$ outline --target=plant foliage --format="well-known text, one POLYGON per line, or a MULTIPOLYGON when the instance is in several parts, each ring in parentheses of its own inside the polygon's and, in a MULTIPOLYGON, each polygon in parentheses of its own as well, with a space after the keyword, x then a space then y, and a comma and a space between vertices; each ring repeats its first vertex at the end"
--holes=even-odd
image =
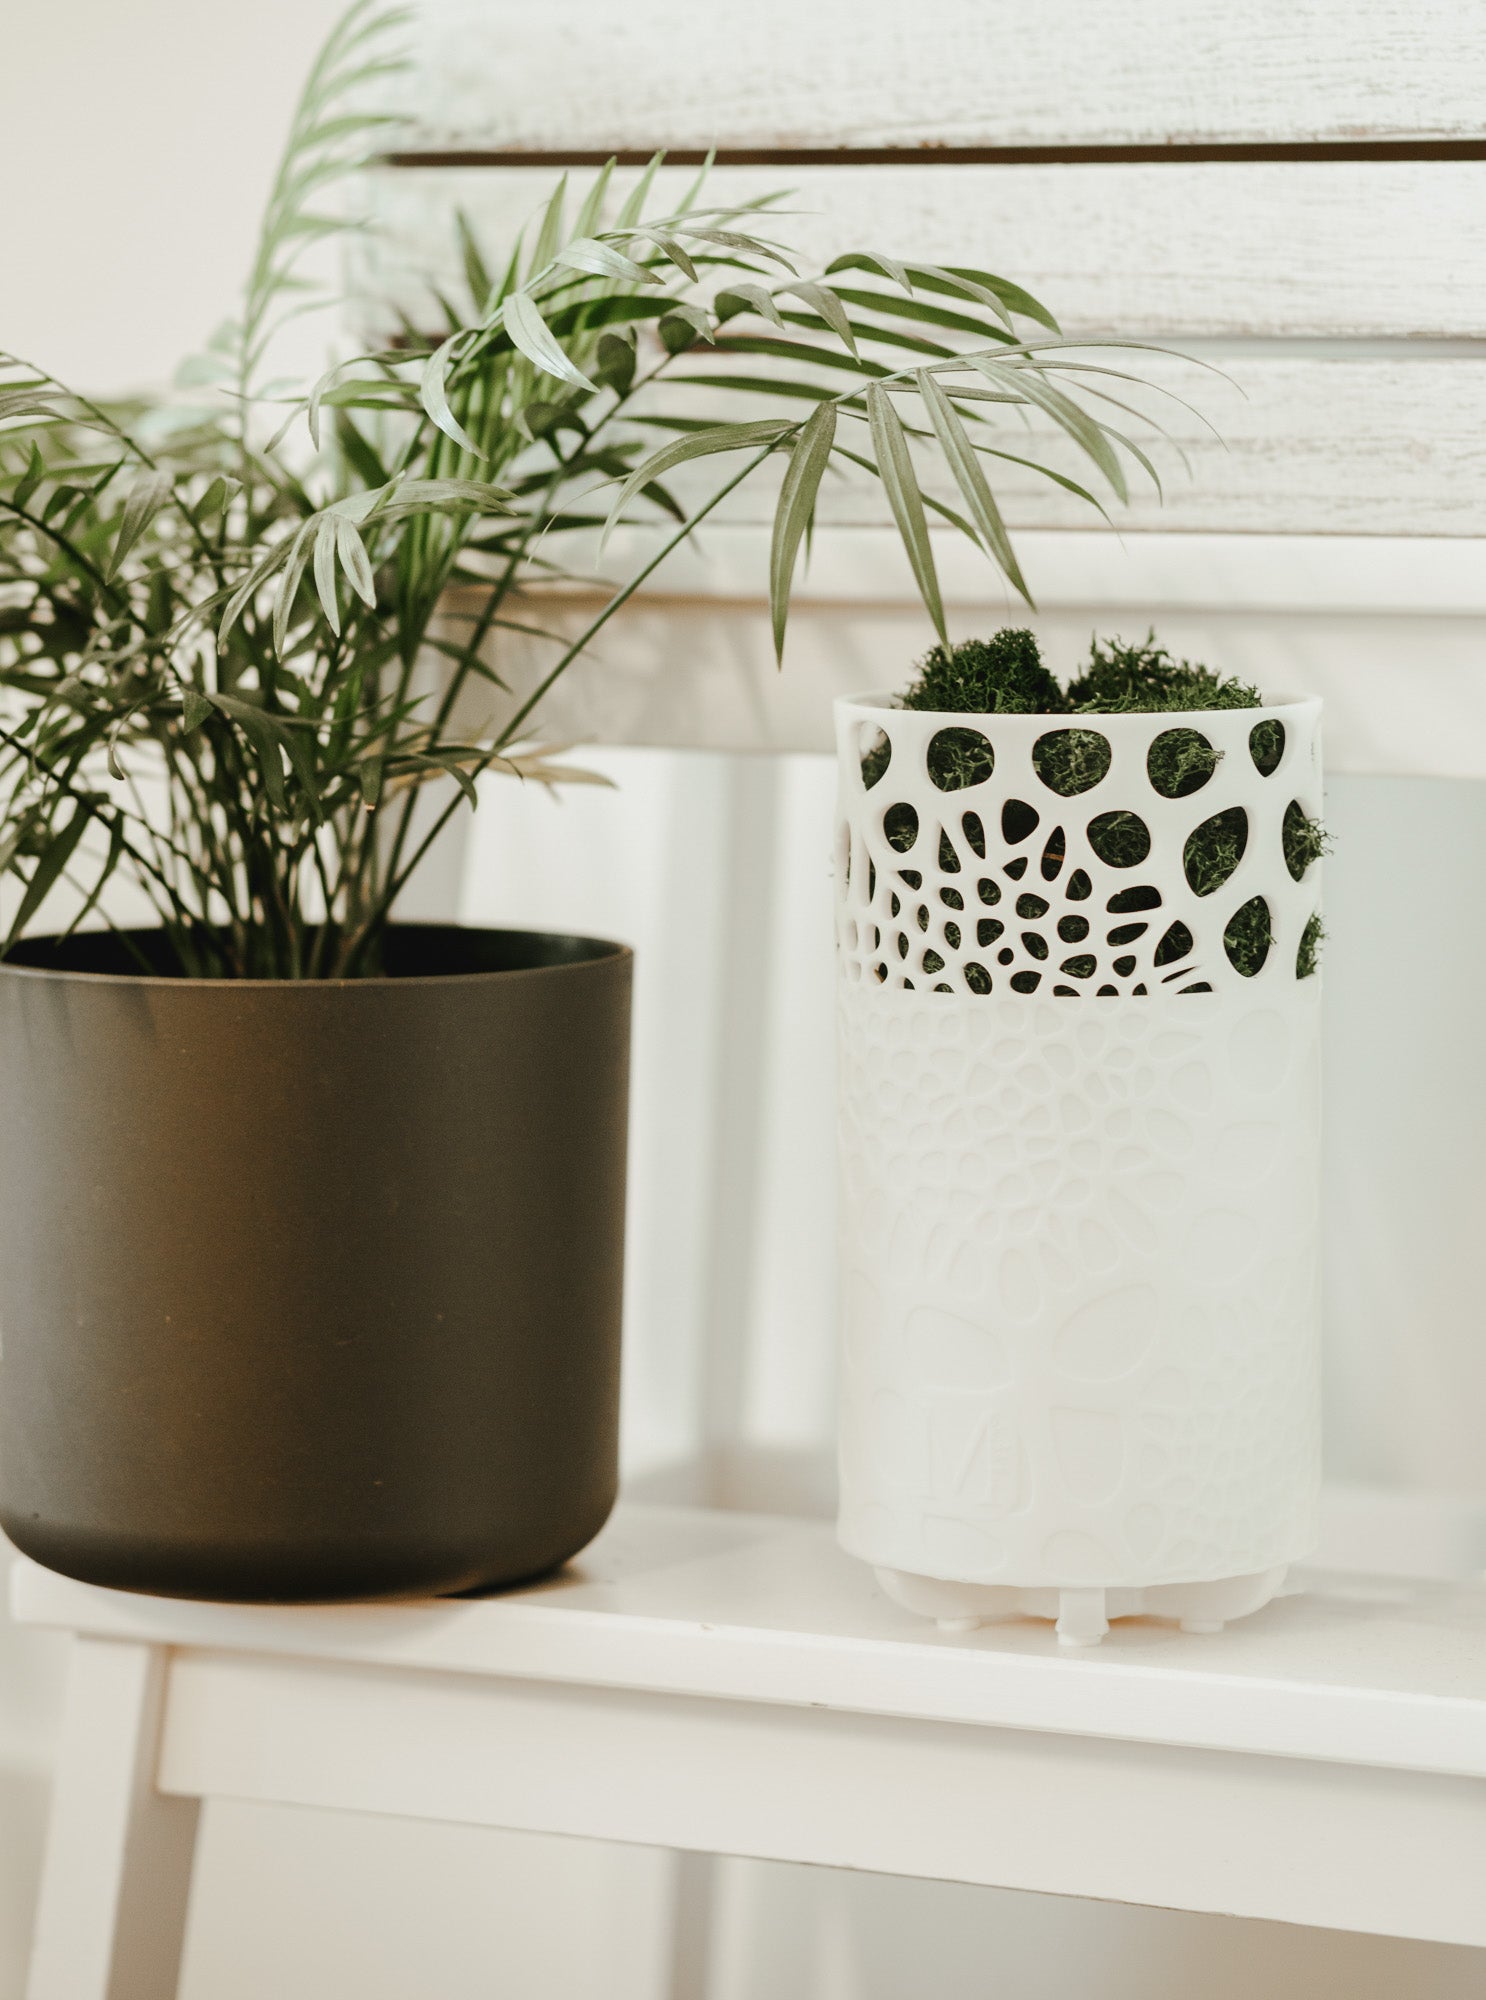
POLYGON ((66 884, 70 924, 109 922, 109 885, 126 877, 147 896, 183 974, 211 977, 348 977, 375 974, 393 905, 444 824, 490 769, 551 781, 572 776, 531 735, 541 697, 646 577, 734 490, 772 463, 781 473, 769 573, 776 647, 783 653, 793 579, 828 476, 880 480, 928 615, 948 643, 930 521, 950 523, 1028 595, 991 483, 998 464, 1030 465, 1097 508, 1095 491, 1035 457, 1037 437, 1060 436, 1119 501, 1148 458, 1105 418, 1117 372, 1074 350, 1036 299, 991 272, 850 252, 819 278, 801 277, 766 212, 707 206, 705 175, 677 209, 655 213, 656 160, 620 203, 607 168, 576 207, 561 182, 526 239, 492 262, 461 223, 468 303, 443 307, 444 322, 348 359, 287 403, 263 378, 274 328, 313 299, 301 253, 349 226, 344 191, 386 141, 386 115, 363 107, 394 70, 402 15, 359 0, 333 33, 306 83, 237 316, 194 372, 211 408, 105 409, 14 356, 0 362, 0 869, 19 886, 3 949, 47 919, 66 884), (561 550, 622 522, 657 526, 649 553, 520 700, 498 674, 501 635, 528 628, 530 594, 570 575, 561 550), (459 621, 447 610, 451 584, 479 585, 479 608, 459 621), (683 469, 715 460, 720 475, 699 499, 683 469), (925 488, 919 468, 927 456, 957 505, 925 488), (471 725, 473 695, 500 720, 471 725), (1005 448, 1005 420, 1023 427, 1017 452, 1005 448))

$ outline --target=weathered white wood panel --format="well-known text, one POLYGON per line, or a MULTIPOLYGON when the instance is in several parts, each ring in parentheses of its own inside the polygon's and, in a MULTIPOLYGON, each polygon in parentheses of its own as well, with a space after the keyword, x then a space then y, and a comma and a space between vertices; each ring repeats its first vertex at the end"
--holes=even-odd
POLYGON ((941 0, 931 9, 843 0, 757 0, 730 8, 691 0, 649 0, 642 14, 598 0, 526 8, 507 0, 432 0, 420 29, 422 140, 431 145, 509 149, 1007 146, 1482 136, 1486 114, 1486 9, 1456 0, 1254 0, 1240 8, 1225 0, 1044 0, 1032 11, 1009 0, 941 0))
MULTIPOLYGON (((1117 533, 1179 532, 1377 536, 1479 537, 1486 533, 1486 351, 1477 356, 1429 360, 1362 353, 1318 359, 1253 351, 1223 358, 1220 373, 1150 355, 1101 357, 1139 372, 1145 382, 1103 384, 1150 416, 1145 426, 1117 410, 1107 413, 1118 426, 1141 438, 1161 476, 1161 490, 1130 463, 1128 505, 1119 503, 1062 435, 1036 412, 1023 424, 1017 410, 977 432, 977 439, 1059 470, 1098 492, 1117 533), (1156 393, 1161 383, 1193 408, 1156 393)), ((1100 526, 1095 508, 1027 465, 991 459, 986 468, 1011 529, 1080 529, 1100 526)), ((723 372, 708 350, 697 351, 652 404, 673 414, 732 420, 780 413, 798 419, 801 406, 716 387, 686 387, 685 369, 714 378, 723 372)), ((825 529, 890 524, 891 510, 876 478, 847 464, 835 467, 820 491, 816 520, 825 529)), ((768 525, 773 517, 783 458, 764 466, 720 506, 704 533, 715 535, 723 525, 768 525)), ((666 484, 684 506, 699 508, 740 470, 739 460, 705 459, 669 473, 666 484)), ((923 489, 951 505, 963 504, 940 457, 928 450, 918 460, 923 489)), ((865 427, 843 424, 841 442, 862 452, 865 427)), ((606 509, 609 490, 595 486, 594 506, 606 509)))
MULTIPOLYGON (((422 25, 422 143, 510 158, 675 148, 807 154, 804 164, 725 165, 713 183, 721 200, 793 187, 787 234, 811 265, 848 246, 986 263, 1042 294, 1070 329, 1191 343, 1227 368, 1238 387, 1186 367, 1170 376, 1222 433, 1171 414, 1173 445, 1159 450, 1165 500, 1143 488, 1116 519, 1124 541, 1088 534, 1089 512, 1036 476, 1002 465, 998 490, 1032 564, 1048 648, 1066 666, 1092 627, 1133 631, 1154 620, 1170 644, 1260 681, 1328 695, 1333 769, 1486 774, 1482 603, 1470 544, 1486 527, 1486 159, 1323 159, 997 164, 946 159, 945 149, 1043 149, 1486 140, 1486 10, 1440 0, 1229 7, 1220 0, 1049 0, 1031 24, 1005 0, 946 0, 929 21, 890 5, 772 0, 730 11, 648 0, 638 21, 585 0, 527 18, 476 0, 435 0, 422 25), (1357 538, 1354 555, 1325 561, 1325 538, 1357 538)), ((829 694, 873 682, 899 684, 930 637, 875 483, 831 482, 782 682, 774 673, 761 598, 772 478, 735 497, 703 533, 704 555, 671 566, 546 705, 550 734, 723 748, 824 746, 829 694)), ((451 275, 455 207, 494 245, 511 238, 552 187, 550 164, 384 171, 373 198, 383 233, 365 239, 363 279, 369 296, 413 306, 419 270, 451 275)), ((952 626, 968 632, 1025 614, 949 533, 939 538, 952 626)), ((760 403, 696 391, 694 413, 759 415, 760 403)), ((675 478, 689 497, 713 490, 714 467, 675 478)), ((538 665, 506 651, 503 668, 528 682, 538 665)), ((678 168, 661 179, 678 193, 692 175, 678 168)))
MULTIPOLYGON (((873 249, 926 261, 976 263, 1015 279, 1047 302, 1068 332, 1117 331, 1133 336, 1486 337, 1486 162, 1329 162, 1158 165, 718 167, 709 181, 709 203, 746 203, 787 189, 775 235, 799 249, 801 268, 819 268, 846 248, 873 249)), ((429 278, 456 293, 462 288, 453 217, 461 210, 491 251, 491 265, 552 193, 556 167, 381 170, 371 188, 378 233, 358 239, 360 288, 371 298, 419 312, 429 278)), ((676 206, 696 177, 692 169, 667 169, 657 178, 652 213, 676 206)), ((637 176, 616 174, 614 209, 637 176)), ((579 168, 570 177, 575 192, 590 185, 593 171, 579 168)))
MULTIPOLYGON (((1224 377, 1152 356, 1132 356, 1130 365, 1151 382, 1162 382, 1197 405, 1198 415, 1145 389, 1106 384, 1161 419, 1164 437, 1113 411, 1113 422, 1142 436, 1163 478, 1162 494, 1132 468, 1128 507, 1102 495, 1119 530, 1426 536, 1486 535, 1486 352, 1477 358, 1423 359, 1361 355, 1316 359, 1248 352, 1223 359, 1224 377)), ((1099 521, 1089 505, 1026 467, 993 461, 987 468, 1012 528, 1084 528, 1099 521)), ((817 518, 824 525, 882 524, 892 518, 878 481, 850 469, 822 485, 817 518)), ((994 441, 1089 483, 1088 464, 1038 416, 1023 427, 1011 411, 994 441)), ((672 385, 670 408, 738 417, 764 414, 765 402, 714 390, 678 392, 672 385)), ((772 521, 774 480, 762 473, 726 502, 718 521, 772 521)), ((667 480, 678 494, 694 500, 714 493, 727 475, 705 460, 667 480)), ((924 456, 921 474, 925 490, 955 503, 954 484, 933 454, 924 456)), ((709 372, 705 355, 692 365, 709 372)))

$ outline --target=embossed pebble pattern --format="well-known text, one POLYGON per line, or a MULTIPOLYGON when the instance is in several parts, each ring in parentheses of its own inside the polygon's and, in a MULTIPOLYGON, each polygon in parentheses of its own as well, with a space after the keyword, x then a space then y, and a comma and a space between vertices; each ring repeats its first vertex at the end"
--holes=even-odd
POLYGON ((1118 1589, 1251 1575, 1297 1559, 1312 1545, 1319 1474, 1319 980, 1294 971, 1301 934, 1318 905, 1314 867, 1293 880, 1280 841, 1285 808, 1319 809, 1318 703, 1262 710, 1285 724, 1284 753, 1267 776, 1248 756, 1256 711, 1096 718, 1112 749, 1108 772, 1077 801, 1038 788, 1032 749, 1048 717, 985 717, 995 762, 979 783, 944 795, 927 775, 927 745, 950 718, 890 711, 870 699, 842 704, 839 893, 843 1317, 840 1527, 846 1547, 885 1570, 991 1586, 1118 1589), (1224 753, 1202 794, 1164 800, 1138 783, 1154 735, 1191 720, 1224 753), (1237 805, 1249 819, 1245 849, 1222 892, 1199 898, 1185 877, 1182 852, 1195 823, 1237 805), (1221 944, 1234 909, 1257 894, 1269 904, 1272 946, 1257 973, 1241 976, 1221 944), (1090 821, 1106 811, 1137 812, 1152 836, 1142 863, 1114 869, 1090 842, 1090 821), (889 766, 870 791, 862 781, 863 733, 889 734, 889 766), (982 909, 998 916, 1012 961, 969 941, 982 909), (917 841, 899 852, 883 824, 900 804, 918 815, 917 841), (1098 961, 1092 974, 1056 977, 1077 944, 1098 961), (1163 959, 1161 940, 1179 922, 1191 946, 1163 959), (1134 887, 1160 899, 1110 910, 1110 901, 1134 887), (1002 821, 1011 802, 1036 811, 1037 826, 1002 821), (1059 925, 1087 911, 1091 931, 1074 940, 1059 925), (1014 915, 1023 894, 1043 905, 1037 915, 1014 915), (1108 935, 1144 920, 1139 937, 1108 935))

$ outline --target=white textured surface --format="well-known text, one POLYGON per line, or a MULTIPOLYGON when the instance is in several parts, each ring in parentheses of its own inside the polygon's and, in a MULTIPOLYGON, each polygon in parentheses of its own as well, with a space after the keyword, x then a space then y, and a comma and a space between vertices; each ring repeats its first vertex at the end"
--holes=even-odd
POLYGON ((1313 1546, 1319 1471, 1319 980, 1295 977, 1296 944, 1318 894, 1315 866, 1297 884, 1282 858, 1281 823, 1289 803, 1319 809, 1318 704, 1269 709, 1287 732, 1280 768, 1263 777, 1248 754, 1257 711, 1087 718, 1113 750, 1106 776, 1074 800, 1050 792, 1033 770, 1033 743, 1056 724, 1046 717, 960 717, 895 711, 871 700, 839 703, 841 836, 838 844, 842 1205, 841 1537, 850 1550, 884 1569, 997 1587, 1125 1588, 1244 1576, 1295 1560, 1313 1546), (1248 846, 1226 884, 1200 899, 1182 872, 1186 838, 1211 813, 1245 810, 1248 846), (1200 728, 1222 759, 1198 792, 1163 800, 1145 777, 1149 746, 1170 727, 1200 728), (973 724, 993 745, 994 773, 965 790, 938 790, 925 761, 937 732, 973 724), (1258 894, 1268 904, 1275 941, 1259 973, 1244 979, 1226 959, 1221 937, 1232 912, 1258 894), (1089 833, 1114 808, 1138 812, 1150 831, 1148 858, 1119 870, 1099 860, 1089 833), (866 790, 859 764, 882 730, 892 746, 887 770, 866 790), (917 820, 912 845, 888 838, 906 808, 917 820), (1166 967, 1158 945, 1170 925, 1186 938, 1166 967), (1036 825, 1003 831, 1003 814, 1032 808, 1036 825))
POLYGON ((693 0, 649 0, 640 18, 595 0, 525 10, 478 0, 432 0, 426 11, 423 137, 432 144, 511 148, 869 146, 1005 145, 1479 135, 1486 74, 1486 27, 1478 11, 1455 0, 1306 0, 1255 0, 1239 11, 1220 0, 1138 0, 1117 8, 1098 0, 1044 0, 1033 19, 1009 0, 942 0, 927 20, 905 6, 846 0, 761 0, 721 11, 693 0))
MULTIPOLYGON (((1486 425, 1486 357, 1438 356, 1425 344, 1416 352, 1372 354, 1363 343, 1321 357, 1258 342, 1253 349, 1220 358, 1226 383, 1185 364, 1138 356, 1129 372, 1171 389, 1197 407, 1195 416, 1130 383, 1115 386, 1139 415, 1123 419, 1157 465, 1164 487, 1158 494, 1142 472, 1131 472, 1128 508, 1101 494, 1119 533, 1176 530, 1195 533, 1481 536, 1486 526, 1486 471, 1474 442, 1486 425)), ((993 483, 1011 528, 1092 529, 1101 525, 1086 503, 1035 473, 994 461, 993 483)), ((821 528, 884 523, 890 516, 880 488, 870 475, 853 471, 822 490, 821 528)), ((1035 419, 1002 428, 999 443, 1087 483, 1070 447, 1035 419)), ((719 524, 772 518, 768 483, 755 481, 719 509, 719 524)), ((923 488, 954 505, 954 492, 931 451, 920 458, 923 488)), ((756 417, 770 412, 765 398, 738 398, 726 415, 756 417)), ((718 391, 694 392, 699 410, 723 412, 728 399, 718 391)), ((714 470, 704 482, 708 495, 721 483, 714 470)), ((685 467, 676 489, 684 497, 690 485, 685 467)))
MULTIPOLYGON (((1348 340, 1426 336, 1480 339, 1486 319, 1486 162, 1292 162, 1176 164, 720 166, 708 181, 710 201, 741 204, 789 190, 776 232, 818 269, 848 245, 949 263, 974 253, 1049 303, 1068 335, 1116 332, 1150 338, 1294 336, 1348 340)), ((461 297, 465 283, 452 215, 461 210, 492 259, 550 198, 557 168, 519 166, 378 171, 370 188, 379 231, 355 244, 361 284, 375 301, 427 312, 430 281, 461 297)), ((679 207, 696 170, 678 166, 656 177, 655 213, 679 207)), ((612 214, 638 169, 615 175, 612 214)), ((578 168, 571 177, 575 202, 595 172, 578 168)))

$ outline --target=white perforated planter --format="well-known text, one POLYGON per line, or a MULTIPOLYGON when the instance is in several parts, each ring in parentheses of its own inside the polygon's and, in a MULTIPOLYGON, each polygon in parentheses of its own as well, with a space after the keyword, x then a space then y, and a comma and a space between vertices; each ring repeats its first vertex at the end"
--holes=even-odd
POLYGON ((1101 1637, 1108 1617, 1152 1611, 1208 1628, 1265 1603, 1313 1541, 1319 1473, 1319 978, 1301 975, 1319 902, 1318 863, 1293 878, 1282 836, 1287 814, 1320 815, 1319 702, 1175 715, 965 717, 908 712, 871 695, 837 703, 841 785, 837 858, 842 1190, 841 1539, 904 1605, 953 1624, 1017 1610, 1055 1618, 1070 1644, 1101 1637), (1197 790, 1166 798, 1152 784, 1152 745, 1169 730, 1196 731, 1218 756, 1197 790), (1217 888, 1187 879, 1193 830, 1220 813, 1237 863, 1217 888), (1074 726, 1108 745, 1075 745, 1086 789, 1071 797, 1044 784, 1070 761, 1042 738, 1074 726), (939 732, 972 730, 948 769, 939 732))

